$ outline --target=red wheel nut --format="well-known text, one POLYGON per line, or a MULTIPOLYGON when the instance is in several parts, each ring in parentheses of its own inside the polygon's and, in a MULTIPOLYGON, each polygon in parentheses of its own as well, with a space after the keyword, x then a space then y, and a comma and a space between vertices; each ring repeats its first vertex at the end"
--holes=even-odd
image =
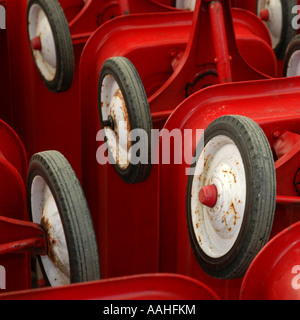
POLYGON ((266 22, 269 21, 269 11, 268 9, 264 9, 260 11, 260 16, 261 20, 266 21, 266 22))
POLYGON ((215 185, 210 185, 202 188, 199 193, 199 197, 200 203, 208 207, 212 208, 216 205, 218 194, 217 189, 215 185))
POLYGON ((34 38, 31 41, 31 46, 33 50, 36 50, 41 51, 42 47, 40 37, 38 36, 34 38))

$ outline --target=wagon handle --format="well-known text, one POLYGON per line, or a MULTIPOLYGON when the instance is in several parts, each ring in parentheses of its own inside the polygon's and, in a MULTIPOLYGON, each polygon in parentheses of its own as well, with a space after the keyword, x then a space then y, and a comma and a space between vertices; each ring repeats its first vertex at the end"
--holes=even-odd
POLYGON ((212 36, 215 53, 216 56, 215 61, 217 65, 218 75, 220 83, 232 82, 232 76, 230 62, 231 58, 229 54, 225 24, 222 3, 219 1, 206 1, 209 2, 209 12, 212 32, 212 36))

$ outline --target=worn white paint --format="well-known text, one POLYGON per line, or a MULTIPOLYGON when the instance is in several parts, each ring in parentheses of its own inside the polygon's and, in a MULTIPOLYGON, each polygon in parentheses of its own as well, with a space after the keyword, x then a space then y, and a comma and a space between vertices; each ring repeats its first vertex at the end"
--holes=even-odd
POLYGON ((32 180, 31 193, 31 198, 32 218, 33 222, 40 224, 43 226, 47 234, 48 248, 48 255, 40 257, 45 271, 45 272, 52 287, 70 284, 70 272, 69 257, 65 235, 62 222, 60 216, 55 200, 48 185, 41 176, 37 176, 32 180))
POLYGON ((4 6, 0 6, 0 29, 6 29, 6 11, 4 6))
POLYGON ((298 76, 300 75, 300 50, 296 50, 291 56, 288 62, 287 73, 287 77, 298 76))
POLYGON ((176 0, 176 8, 188 10, 193 11, 195 8, 196 0, 176 0))

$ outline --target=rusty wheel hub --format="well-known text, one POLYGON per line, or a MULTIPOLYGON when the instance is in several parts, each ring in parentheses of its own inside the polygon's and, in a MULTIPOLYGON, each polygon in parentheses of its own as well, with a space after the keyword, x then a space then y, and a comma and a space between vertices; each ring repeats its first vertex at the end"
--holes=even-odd
POLYGON ((215 136, 205 147, 198 161, 192 187, 192 218, 194 231, 200 247, 209 256, 213 258, 220 258, 229 252, 237 239, 241 229, 246 201, 246 182, 245 171, 241 155, 236 145, 229 137, 223 136, 215 136))
POLYGON ((130 128, 129 117, 124 98, 120 88, 118 84, 112 75, 106 75, 103 80, 101 90, 101 99, 102 103, 101 108, 103 122, 105 134, 110 151, 114 162, 123 170, 129 167, 131 157, 130 150, 131 146, 132 146, 130 138, 130 128))
POLYGON ((60 215, 54 198, 49 187, 43 178, 39 176, 36 176, 33 181, 32 186, 32 218, 34 222, 42 225, 47 235, 48 251, 48 255, 44 256, 41 256, 41 260, 50 283, 53 286, 70 284, 70 270, 69 257, 65 235, 60 215))

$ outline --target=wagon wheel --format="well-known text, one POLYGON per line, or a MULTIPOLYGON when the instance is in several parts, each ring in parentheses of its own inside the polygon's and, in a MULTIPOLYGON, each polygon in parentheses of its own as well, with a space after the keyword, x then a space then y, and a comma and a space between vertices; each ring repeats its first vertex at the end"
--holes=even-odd
POLYGON ((127 58, 121 57, 115 57, 106 60, 100 72, 98 98, 99 96, 99 111, 101 124, 107 145, 110 157, 117 172, 124 181, 131 184, 143 182, 148 178, 151 170, 151 140, 152 120, 147 97, 141 80, 134 66, 127 58), (133 130, 141 136, 134 143, 133 130), (132 151, 137 144, 142 147, 143 150, 132 151))
POLYGON ((32 158, 29 166, 27 192, 30 217, 33 222, 42 225, 47 235, 48 249, 48 255, 39 257, 40 265, 47 283, 52 286, 57 286, 66 285, 71 283, 84 282, 99 279, 100 275, 99 259, 97 245, 91 216, 81 187, 76 175, 68 162, 64 156, 58 152, 54 151, 49 151, 36 154, 32 158))
POLYGON ((296 35, 291 41, 286 51, 284 62, 283 76, 286 77, 299 76, 300 74, 300 35, 296 35))
POLYGON ((269 31, 271 36, 272 41, 272 45, 278 59, 283 59, 287 47, 291 39, 297 34, 297 30, 292 26, 292 21, 297 13, 293 13, 293 8, 298 4, 297 0, 257 0, 257 15, 263 20, 269 31))
POLYGON ((27 7, 27 13, 28 35, 34 62, 41 77, 48 89, 54 92, 59 92, 68 90, 72 84, 74 69, 74 60, 73 45, 67 20, 61 7, 57 0, 29 0, 27 7))
POLYGON ((191 174, 188 181, 187 200, 187 212, 188 230, 193 251, 201 267, 211 276, 222 279, 231 279, 243 276, 255 256, 268 241, 273 222, 276 199, 276 186, 274 162, 271 150, 267 139, 260 127, 253 121, 247 118, 239 116, 225 116, 214 121, 205 131, 204 140, 198 147, 199 151, 196 163, 191 168, 191 174))

